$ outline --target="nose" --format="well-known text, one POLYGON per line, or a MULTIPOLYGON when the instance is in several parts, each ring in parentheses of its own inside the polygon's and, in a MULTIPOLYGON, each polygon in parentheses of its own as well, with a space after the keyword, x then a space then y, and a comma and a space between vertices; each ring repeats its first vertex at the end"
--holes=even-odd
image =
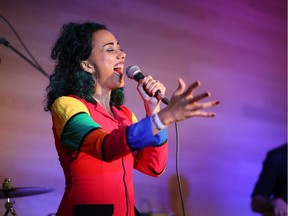
POLYGON ((120 59, 125 59, 126 58, 126 54, 123 50, 119 50, 118 53, 117 58, 120 59))

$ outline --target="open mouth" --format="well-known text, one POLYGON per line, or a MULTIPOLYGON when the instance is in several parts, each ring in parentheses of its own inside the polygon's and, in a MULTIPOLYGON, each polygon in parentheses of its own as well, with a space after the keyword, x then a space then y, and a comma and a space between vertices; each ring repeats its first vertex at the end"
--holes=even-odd
POLYGON ((114 71, 117 75, 121 77, 122 75, 123 77, 122 69, 120 67, 116 67, 115 66, 114 71))

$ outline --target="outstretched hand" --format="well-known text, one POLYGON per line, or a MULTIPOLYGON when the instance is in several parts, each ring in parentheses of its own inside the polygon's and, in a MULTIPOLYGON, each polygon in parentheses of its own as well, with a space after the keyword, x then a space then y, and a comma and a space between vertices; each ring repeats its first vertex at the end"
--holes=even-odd
POLYGON ((181 121, 193 117, 214 117, 216 114, 213 112, 208 112, 203 110, 217 105, 221 102, 217 100, 205 102, 200 102, 201 100, 210 96, 211 94, 208 92, 201 93, 194 96, 195 91, 200 85, 199 81, 192 83, 186 90, 186 84, 182 79, 178 79, 178 86, 176 90, 173 94, 168 105, 158 113, 160 119, 165 126, 167 126, 173 123, 181 121))

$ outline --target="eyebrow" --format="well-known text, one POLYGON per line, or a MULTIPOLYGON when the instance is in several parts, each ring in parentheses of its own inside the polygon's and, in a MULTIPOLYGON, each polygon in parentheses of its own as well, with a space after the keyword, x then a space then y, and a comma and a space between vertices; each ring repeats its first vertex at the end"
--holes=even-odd
MULTIPOLYGON (((102 46, 104 47, 108 45, 114 45, 114 42, 110 42, 105 44, 102 46)), ((117 45, 120 45, 119 41, 118 43, 117 41, 117 45)))

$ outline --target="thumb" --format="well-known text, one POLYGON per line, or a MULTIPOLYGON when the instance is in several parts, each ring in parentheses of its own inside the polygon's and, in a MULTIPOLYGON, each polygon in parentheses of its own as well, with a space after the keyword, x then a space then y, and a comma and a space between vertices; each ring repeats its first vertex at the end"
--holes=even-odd
POLYGON ((183 94, 184 91, 186 86, 185 82, 180 78, 178 80, 178 86, 174 93, 174 95, 179 95, 183 94))

